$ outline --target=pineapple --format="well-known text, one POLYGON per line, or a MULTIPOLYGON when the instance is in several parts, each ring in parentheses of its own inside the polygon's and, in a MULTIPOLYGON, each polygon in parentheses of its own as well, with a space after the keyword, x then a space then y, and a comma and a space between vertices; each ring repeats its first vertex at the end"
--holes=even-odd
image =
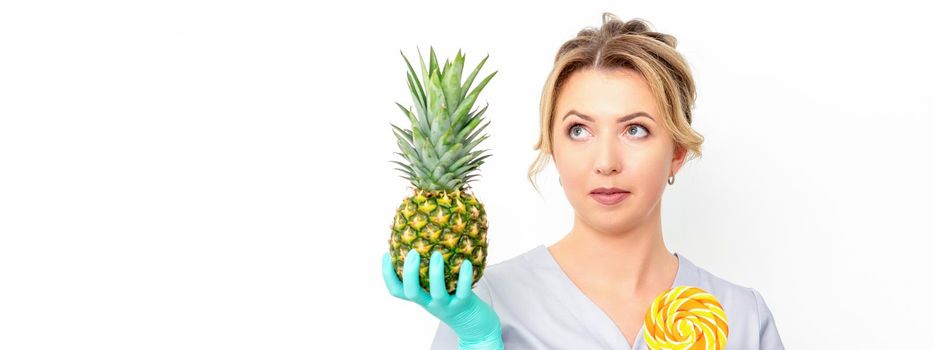
POLYGON ((407 162, 392 161, 402 168, 397 168, 412 185, 412 194, 399 205, 391 226, 391 235, 388 241, 391 260, 401 280, 404 260, 409 250, 414 249, 420 254, 420 285, 429 294, 429 264, 431 254, 436 250, 442 252, 445 268, 445 283, 448 293, 455 293, 461 264, 467 258, 472 264, 474 286, 483 275, 487 253, 487 220, 484 207, 470 191, 469 182, 478 175, 474 173, 488 155, 483 155, 484 150, 472 150, 489 136, 480 134, 489 122, 479 126, 487 106, 478 111, 469 112, 480 92, 497 72, 488 75, 471 92, 467 93, 474 79, 488 57, 484 58, 461 86, 461 79, 465 58, 459 50, 452 64, 449 59, 439 68, 434 50, 431 46, 429 66, 425 67, 419 48, 419 58, 424 85, 419 79, 407 58, 402 54, 408 69, 407 81, 417 114, 397 103, 411 123, 411 129, 402 129, 392 123, 401 153, 395 152, 407 162))

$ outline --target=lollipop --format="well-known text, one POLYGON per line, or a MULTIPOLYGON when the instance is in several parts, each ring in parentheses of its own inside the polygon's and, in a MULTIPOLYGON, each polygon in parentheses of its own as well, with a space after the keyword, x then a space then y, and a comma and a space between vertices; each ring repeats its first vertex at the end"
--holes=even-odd
POLYGON ((721 350, 725 348, 728 331, 726 315, 720 303, 714 296, 699 288, 687 286, 677 286, 658 296, 653 302, 645 318, 644 338, 650 350, 721 350))

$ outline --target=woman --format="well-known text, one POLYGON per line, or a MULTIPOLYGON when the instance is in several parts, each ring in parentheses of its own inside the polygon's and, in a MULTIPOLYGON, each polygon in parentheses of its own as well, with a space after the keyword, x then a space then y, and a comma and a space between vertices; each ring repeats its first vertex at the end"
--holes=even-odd
MULTIPOLYGON (((544 168, 549 157, 553 159, 565 193, 575 212, 573 230, 549 248, 541 245, 517 257, 487 267, 474 292, 465 287, 451 296, 445 292, 425 296, 417 280, 418 254, 406 260, 406 268, 414 277, 402 286, 388 264, 383 266, 387 285, 392 295, 419 303, 440 320, 432 349, 536 349, 648 349, 644 337, 644 318, 655 298, 675 286, 694 286, 712 294, 721 304, 728 319, 727 349, 784 349, 770 311, 757 290, 728 282, 691 263, 684 255, 668 252, 662 236, 660 210, 665 183, 671 186, 688 153, 698 158, 703 137, 692 129, 691 111, 696 93, 690 70, 681 55, 675 51, 675 37, 652 31, 647 23, 637 18, 623 23, 606 12, 600 29, 585 29, 561 46, 542 95, 538 157, 529 170, 529 179, 537 190, 533 177, 544 168)), ((458 285, 471 286, 472 268, 466 260, 458 285)), ((443 263, 439 256, 432 256, 431 268, 442 272, 443 263)))

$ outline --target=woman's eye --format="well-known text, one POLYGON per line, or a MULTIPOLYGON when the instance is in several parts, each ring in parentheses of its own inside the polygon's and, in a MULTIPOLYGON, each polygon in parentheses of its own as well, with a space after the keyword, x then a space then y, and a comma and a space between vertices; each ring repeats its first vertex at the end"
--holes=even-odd
POLYGON ((629 131, 635 130, 639 130, 637 129, 639 128, 645 131, 645 136, 636 136, 636 138, 642 138, 647 137, 648 130, 644 126, 637 124, 633 124, 626 132, 630 135, 634 136, 637 135, 637 132, 634 134, 629 131))
POLYGON ((575 138, 574 137, 579 135, 580 133, 575 131, 581 131, 586 132, 586 131, 583 127, 582 129, 582 124, 574 124, 568 129, 571 138, 575 138))

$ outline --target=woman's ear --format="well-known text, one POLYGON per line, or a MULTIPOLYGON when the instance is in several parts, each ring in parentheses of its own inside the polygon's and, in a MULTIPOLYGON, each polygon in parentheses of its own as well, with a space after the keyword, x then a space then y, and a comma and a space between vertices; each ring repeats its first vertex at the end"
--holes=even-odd
POLYGON ((685 160, 685 157, 687 153, 687 148, 680 146, 675 146, 674 154, 672 160, 671 170, 671 175, 677 174, 680 168, 683 164, 685 160))

